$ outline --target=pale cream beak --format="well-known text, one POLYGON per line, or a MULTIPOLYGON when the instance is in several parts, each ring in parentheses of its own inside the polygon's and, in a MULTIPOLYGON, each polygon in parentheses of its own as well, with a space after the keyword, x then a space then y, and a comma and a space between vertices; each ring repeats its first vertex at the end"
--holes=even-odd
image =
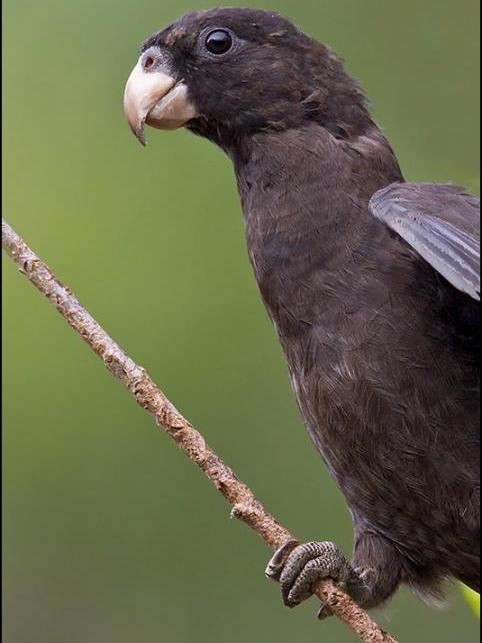
POLYGON ((127 81, 124 94, 124 110, 131 129, 139 141, 145 146, 144 123, 156 128, 169 130, 178 128, 197 116, 196 110, 188 98, 187 86, 181 81, 177 81, 162 69, 162 66, 156 66, 151 70, 146 68, 146 51, 140 58, 130 75, 127 81))

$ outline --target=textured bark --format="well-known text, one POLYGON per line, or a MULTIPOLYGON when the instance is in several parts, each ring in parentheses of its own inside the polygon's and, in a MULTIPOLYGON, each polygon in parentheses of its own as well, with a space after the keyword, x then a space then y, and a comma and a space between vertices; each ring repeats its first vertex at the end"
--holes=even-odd
MULTIPOLYGON (((81 305, 69 289, 58 280, 46 264, 42 262, 6 222, 2 219, 2 245, 22 273, 47 297, 69 324, 101 358, 109 371, 129 388, 138 403, 152 415, 157 425, 166 431, 169 435, 194 463, 198 466, 232 506, 232 514, 253 528, 270 547, 277 548, 286 542, 296 538, 270 515, 249 489, 235 474, 208 446, 203 437, 177 410, 142 367, 136 364, 113 340, 81 305)), ((324 580, 317 585, 316 594, 331 610, 344 623, 365 643, 397 643, 396 639, 381 629, 368 614, 330 580, 324 580)))

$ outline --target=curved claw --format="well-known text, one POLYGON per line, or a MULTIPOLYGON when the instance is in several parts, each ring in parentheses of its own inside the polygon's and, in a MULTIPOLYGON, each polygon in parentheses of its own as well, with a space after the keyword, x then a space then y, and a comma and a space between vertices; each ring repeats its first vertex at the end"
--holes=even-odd
POLYGON ((289 540, 277 549, 269 561, 264 574, 269 578, 276 581, 280 581, 280 576, 287 558, 295 548, 299 545, 299 541, 295 540, 289 540))
POLYGON ((318 610, 317 615, 318 620, 324 620, 329 617, 332 616, 332 613, 328 606, 323 602, 321 602, 318 610))

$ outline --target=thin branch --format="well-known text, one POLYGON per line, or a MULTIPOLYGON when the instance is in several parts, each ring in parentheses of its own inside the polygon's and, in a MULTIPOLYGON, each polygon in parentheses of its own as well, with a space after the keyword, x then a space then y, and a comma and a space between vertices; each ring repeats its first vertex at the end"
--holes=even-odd
MULTIPOLYGON (((159 427, 163 428, 192 461, 198 466, 232 506, 232 515, 240 519, 256 531, 269 546, 275 549, 288 541, 294 540, 294 536, 271 516, 248 488, 235 474, 207 445, 202 435, 184 418, 156 385, 143 368, 137 365, 113 340, 81 305, 69 289, 61 284, 45 263, 41 261, 7 223, 2 219, 2 245, 19 269, 50 301, 71 326, 101 358, 110 372, 130 389, 139 405, 150 413, 159 427)), ((317 585, 316 594, 330 609, 342 621, 365 643, 398 643, 393 637, 381 629, 364 610, 330 580, 324 580, 317 585)))

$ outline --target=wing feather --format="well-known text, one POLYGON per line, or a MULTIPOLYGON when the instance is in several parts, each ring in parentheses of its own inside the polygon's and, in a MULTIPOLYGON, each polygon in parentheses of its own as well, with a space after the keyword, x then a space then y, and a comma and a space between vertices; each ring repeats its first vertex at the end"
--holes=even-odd
POLYGON ((399 235, 456 288, 470 295, 473 299, 480 300, 480 200, 473 196, 466 194, 461 187, 426 183, 396 183, 376 192, 370 201, 369 207, 373 214, 399 235))

